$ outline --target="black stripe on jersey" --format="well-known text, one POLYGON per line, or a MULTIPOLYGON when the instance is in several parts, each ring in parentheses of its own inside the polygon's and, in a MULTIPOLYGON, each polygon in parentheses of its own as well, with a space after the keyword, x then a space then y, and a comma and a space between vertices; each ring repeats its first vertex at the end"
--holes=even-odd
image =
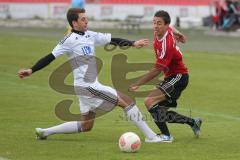
POLYGON ((72 33, 71 33, 67 35, 61 40, 60 40, 59 44, 61 45, 62 44, 70 37, 72 33))
POLYGON ((117 105, 117 100, 99 91, 91 87, 88 87, 87 89, 90 93, 103 99, 115 105, 117 105))

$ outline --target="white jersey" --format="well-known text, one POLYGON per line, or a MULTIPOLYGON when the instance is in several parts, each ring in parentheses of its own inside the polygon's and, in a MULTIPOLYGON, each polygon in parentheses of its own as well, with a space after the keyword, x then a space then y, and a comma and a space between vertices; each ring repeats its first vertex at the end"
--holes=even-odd
POLYGON ((94 83, 98 82, 97 75, 97 66, 95 56, 95 46, 99 46, 104 45, 110 43, 111 39, 111 34, 107 33, 106 34, 102 33, 99 33, 91 31, 86 31, 84 35, 81 35, 73 32, 66 36, 59 43, 53 50, 52 53, 56 58, 64 54, 65 54, 69 57, 72 68, 73 66, 74 84, 76 86, 81 86, 86 87, 91 85, 94 83))

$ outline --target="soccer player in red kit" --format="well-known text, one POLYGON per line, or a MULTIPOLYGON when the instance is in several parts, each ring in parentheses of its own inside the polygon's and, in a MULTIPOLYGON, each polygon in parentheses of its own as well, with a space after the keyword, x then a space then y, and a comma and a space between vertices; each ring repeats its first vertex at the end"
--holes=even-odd
POLYGON ((180 96, 182 91, 187 87, 189 78, 188 71, 183 62, 182 55, 180 49, 176 44, 176 38, 173 34, 173 30, 169 26, 171 19, 169 15, 166 11, 161 10, 155 13, 153 21, 154 35, 154 48, 156 59, 156 63, 154 67, 146 74, 135 83, 130 86, 129 89, 131 92, 137 90, 140 86, 145 84, 163 72, 165 76, 163 81, 159 84, 156 87, 147 97, 144 102, 148 110, 151 114, 156 124, 161 132, 162 142, 172 142, 173 138, 170 133, 167 126, 166 122, 171 123, 175 123, 188 124, 192 129, 195 136, 199 137, 200 133, 200 129, 202 121, 200 118, 191 118, 180 114, 174 111, 169 111, 169 108, 173 108, 177 107, 177 100, 180 96))

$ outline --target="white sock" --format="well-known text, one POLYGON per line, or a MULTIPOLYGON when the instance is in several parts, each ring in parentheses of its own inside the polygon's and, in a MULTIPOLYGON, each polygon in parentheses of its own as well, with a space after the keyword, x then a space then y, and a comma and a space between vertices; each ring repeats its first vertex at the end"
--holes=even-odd
POLYGON ((62 134, 62 133, 66 134, 81 132, 81 126, 80 122, 74 121, 70 122, 68 122, 55 126, 49 128, 43 129, 44 132, 44 136, 48 136, 54 134, 62 134))
POLYGON ((147 124, 144 120, 143 122, 143 118, 142 114, 138 108, 135 104, 133 104, 129 106, 124 109, 127 115, 128 119, 135 123, 135 124, 143 133, 147 138, 152 139, 155 135, 156 137, 156 133, 152 131, 152 130, 147 124))

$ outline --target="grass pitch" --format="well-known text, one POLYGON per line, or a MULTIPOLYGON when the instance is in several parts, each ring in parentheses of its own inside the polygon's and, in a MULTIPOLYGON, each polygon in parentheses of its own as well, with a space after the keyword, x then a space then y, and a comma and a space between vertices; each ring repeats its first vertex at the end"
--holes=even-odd
MULTIPOLYGON (((122 110, 117 108, 112 112, 98 118, 92 131, 88 133, 67 135, 56 135, 49 137, 47 141, 36 141, 34 133, 34 128, 39 127, 48 127, 64 122, 56 117, 54 110, 57 103, 64 99, 73 99, 74 103, 71 108, 73 113, 79 113, 77 97, 70 95, 64 95, 51 89, 48 82, 49 77, 54 70, 61 64, 66 61, 66 57, 59 58, 46 68, 23 80, 19 79, 16 75, 19 68, 26 67, 30 67, 40 58, 49 53, 62 37, 65 31, 64 29, 52 30, 54 29, 11 29, 1 28, 0 33, 0 100, 1 104, 0 111, 0 159, 23 160, 43 160, 107 159, 118 160, 139 159, 147 159, 151 160, 156 159, 173 160, 171 159, 193 160, 191 159, 200 160, 225 159, 238 160, 240 156, 240 133, 240 107, 239 103, 240 87, 238 86, 240 79, 239 71, 240 65, 239 38, 214 37, 210 37, 197 30, 183 31, 188 35, 189 39, 187 44, 182 46, 184 55, 185 62, 190 72, 190 83, 187 89, 183 93, 179 101, 178 112, 196 117, 203 117, 202 133, 201 138, 195 139, 190 128, 185 125, 170 124, 169 127, 175 139, 174 144, 150 144, 142 143, 142 146, 138 153, 128 154, 120 152, 118 148, 118 139, 123 132, 132 131, 136 133, 143 139, 143 134, 132 124, 123 118, 122 110)), ((117 54, 127 54, 129 63, 138 63, 153 62, 154 58, 151 47, 140 50, 135 49, 123 50, 116 50, 112 52, 107 52, 102 48, 97 48, 96 54, 104 63, 100 76, 100 81, 104 84, 112 86, 111 77, 110 73, 112 57, 117 54)), ((123 33, 119 33, 115 30, 109 30, 117 37, 123 37, 135 39, 142 37, 152 38, 152 32, 147 30, 138 35, 123 33)), ((143 98, 137 98, 137 103, 142 112, 145 114, 149 125, 157 132, 159 131, 152 121, 143 104, 143 98)), ((71 79, 71 75, 68 80, 70 85, 71 79)))

